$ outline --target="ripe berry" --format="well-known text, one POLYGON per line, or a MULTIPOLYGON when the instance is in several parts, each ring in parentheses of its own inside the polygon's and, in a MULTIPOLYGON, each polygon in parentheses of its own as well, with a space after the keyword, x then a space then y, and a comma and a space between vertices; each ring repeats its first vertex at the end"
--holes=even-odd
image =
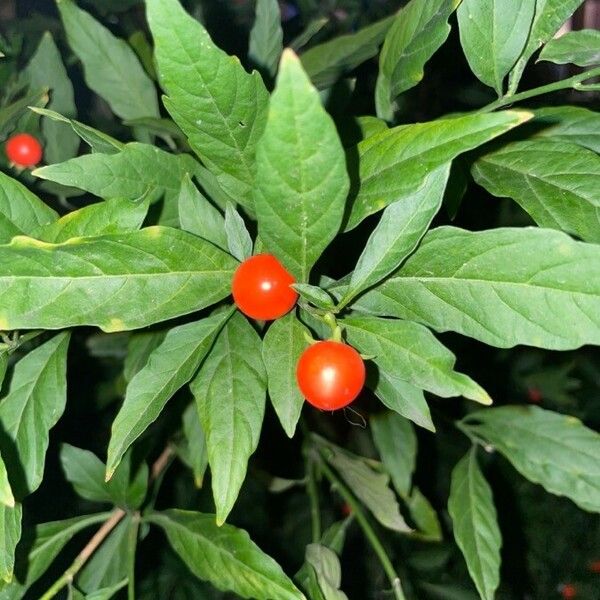
POLYGON ((560 592, 564 600, 572 600, 576 598, 578 594, 577 593, 577 588, 572 584, 568 583, 564 584, 560 587, 560 592))
POLYGON ((38 164, 42 157, 42 147, 39 141, 34 136, 24 133, 14 135, 8 139, 5 145, 6 154, 9 160, 14 164, 21 167, 32 167, 38 164))
POLYGON ((537 404, 541 403, 542 399, 542 394, 540 390, 538 388, 534 387, 530 387, 527 391, 528 400, 530 403, 537 404))
POLYGON ((232 280, 232 292, 235 303, 241 312, 252 318, 260 320, 274 320, 284 315, 292 309, 297 301, 298 295, 291 285, 296 282, 293 277, 272 254, 261 254, 248 258, 237 269, 232 280))
POLYGON ((299 389, 309 403, 322 410, 334 410, 342 408, 351 403, 358 395, 364 386, 366 374, 363 360, 358 352, 350 346, 340 342, 330 341, 321 341, 312 345, 304 351, 299 360, 297 367, 297 381, 299 389))

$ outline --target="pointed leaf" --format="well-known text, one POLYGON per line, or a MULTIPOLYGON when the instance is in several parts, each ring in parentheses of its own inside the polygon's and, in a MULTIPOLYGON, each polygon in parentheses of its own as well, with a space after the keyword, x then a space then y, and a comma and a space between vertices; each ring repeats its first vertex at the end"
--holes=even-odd
POLYGON ((21 536, 22 505, 17 502, 13 508, 0 503, 0 578, 9 584, 13 577, 15 557, 15 550, 21 536))
POLYGON ((127 449, 158 417, 169 399, 182 387, 191 380, 200 365, 210 350, 216 336, 232 312, 220 312, 207 318, 173 328, 167 334, 163 342, 150 354, 147 364, 133 377, 128 386, 123 404, 113 423, 107 462, 107 477, 111 476, 127 449))
POLYGON ((14 507, 15 501, 10 484, 5 464, 1 454, 0 455, 0 504, 3 504, 9 507, 14 507))
POLYGON ((203 580, 208 581, 221 590, 229 590, 244 598, 256 598, 260 600, 269 600, 274 597, 280 600, 303 600, 304 596, 300 592, 288 578, 274 560, 262 552, 250 539, 246 531, 227 525, 216 527, 213 515, 179 510, 169 510, 159 513, 153 513, 148 516, 147 520, 161 527, 165 532, 173 548, 195 575, 203 580))
POLYGON ((192 402, 185 411, 183 415, 183 430, 186 444, 184 457, 185 461, 192 470, 194 475, 194 481, 197 488, 201 488, 203 483, 204 474, 208 465, 208 454, 206 444, 206 438, 200 422, 195 402, 192 402))
POLYGON ((271 324, 263 340, 262 354, 267 374, 269 396, 279 419, 288 437, 293 438, 304 402, 304 398, 298 388, 296 380, 296 368, 299 357, 308 345, 305 335, 309 330, 295 317, 294 313, 289 313, 271 324))
POLYGON ((496 513, 491 490, 477 464, 476 450, 472 449, 453 469, 448 509, 452 520, 455 539, 462 552, 472 579, 480 595, 483 600, 493 600, 499 581, 501 536, 497 521, 496 513))
POLYGON ((447 21, 461 0, 412 0, 399 11, 385 39, 379 60, 379 73, 375 92, 376 98, 377 116, 390 121, 393 117, 393 102, 403 92, 417 85, 424 76, 424 65, 444 42, 451 30, 447 21))
POLYGON ((130 335, 127 341, 126 355, 124 360, 123 371, 123 375, 125 382, 129 383, 134 376, 147 364, 149 356, 163 341, 168 331, 160 330, 158 331, 147 331, 135 332, 130 335))
POLYGON ((123 579, 123 580, 109 587, 104 587, 87 594, 85 597, 85 600, 109 600, 113 598, 117 593, 117 592, 126 587, 128 583, 128 579, 123 579))
POLYGON ((275 91, 272 96, 267 126, 257 148, 257 183, 255 201, 261 240, 300 281, 306 281, 311 268, 339 230, 349 185, 344 153, 333 122, 322 106, 317 92, 312 86, 294 53, 287 49, 283 54, 275 91))
POLYGON ((19 236, 8 245, 0 246, 0 330, 39 328, 56 329, 79 325, 95 325, 106 331, 119 331, 137 328, 199 310, 220 300, 229 294, 231 280, 237 261, 208 242, 179 230, 163 227, 150 227, 137 232, 78 239, 55 245, 19 236))
POLYGON ((275 74, 282 51, 283 33, 281 26, 281 13, 277 0, 257 0, 256 5, 255 21, 250 33, 248 56, 254 65, 265 70, 272 78, 275 74))
POLYGON ((217 513, 216 518, 219 525, 223 523, 235 503, 246 474, 248 459, 257 447, 265 409, 266 381, 265 369, 261 354, 261 339, 252 327, 241 314, 237 313, 232 317, 221 331, 211 351, 190 386, 195 398, 202 427, 205 432, 212 477, 212 487, 217 513))
POLYGON ((534 124, 546 126, 538 132, 537 136, 548 137, 579 145, 600 153, 600 113, 592 111, 582 107, 570 106, 561 106, 557 107, 547 107, 536 110, 534 124))
POLYGON ((516 63, 526 44, 534 16, 535 0, 463 0, 457 10, 461 44, 470 67, 474 74, 485 84, 494 88, 500 97, 503 93, 503 82, 505 77, 516 63))
POLYGON ((600 434, 586 427, 575 417, 562 415, 533 406, 507 406, 496 409, 471 413, 464 423, 469 430, 488 441, 513 464, 520 473, 533 482, 541 484, 548 492, 569 498, 584 510, 600 512, 600 464, 597 459, 600 451, 600 434))
POLYGON ((593 29, 586 29, 582 30, 568 32, 558 38, 550 40, 545 46, 540 54, 538 61, 548 61, 559 64, 573 64, 584 67, 596 65, 600 64, 600 32, 593 29))
POLYGON ((243 261, 252 255, 253 243, 244 221, 231 203, 228 203, 226 207, 224 226, 227 239, 229 253, 240 261, 243 261))
POLYGON ((423 323, 439 331, 455 331, 498 347, 510 347, 521 344, 553 349, 573 349, 582 344, 600 344, 600 246, 578 242, 557 231, 535 228, 504 228, 474 233, 451 227, 441 227, 427 234, 418 249, 396 275, 362 297, 354 306, 372 313, 410 319, 423 323), (540 306, 551 306, 552 310, 540 310, 540 306))
POLYGON ((414 193, 422 187, 428 174, 462 153, 475 148, 530 119, 531 113, 520 111, 505 111, 488 114, 473 114, 423 123, 399 126, 369 137, 358 145, 360 186, 352 206, 346 229, 352 229, 368 216, 414 193))
POLYGON ((441 525, 437 514, 429 501, 417 487, 413 487, 410 497, 406 501, 412 519, 419 531, 415 536, 419 539, 427 541, 441 541, 443 538, 441 525))
POLYGON ((600 174, 600 157, 594 152, 573 144, 542 139, 538 141, 515 142, 482 157, 474 164, 472 172, 476 181, 495 196, 512 198, 542 227, 560 229, 578 236, 585 241, 600 242, 600 190, 597 185, 600 174))
POLYGON ((72 0, 58 0, 57 4, 69 44, 75 54, 83 64, 85 80, 90 89, 106 100, 115 114, 122 119, 133 119, 138 117, 159 116, 157 94, 152 80, 148 77, 132 49, 126 42, 116 37, 106 28, 88 13, 78 8, 72 0))
POLYGON ((339 589, 341 584, 341 566, 338 556, 326 546, 319 544, 313 543, 306 546, 306 561, 315 571, 318 583, 324 598, 327 600, 348 600, 346 594, 339 589))
POLYGON ((462 396, 484 404, 490 404, 491 400, 486 392, 470 378, 453 370, 455 359, 454 355, 438 341, 428 329, 414 322, 355 316, 344 319, 342 323, 346 330, 349 343, 356 347, 363 353, 374 357, 374 361, 382 372, 401 379, 415 386, 420 387, 442 397, 462 396))
POLYGON ((201 24, 185 12, 177 0, 146 0, 147 16, 155 44, 155 53, 161 84, 167 95, 163 102, 173 119, 188 137, 190 145, 217 178, 221 187, 245 207, 252 209, 251 191, 255 178, 255 147, 264 130, 268 106, 268 94, 259 73, 247 74, 237 58, 228 56, 215 45, 201 24))
POLYGON ((296 290, 303 299, 318 308, 325 310, 332 310, 335 306, 335 302, 328 292, 317 286, 309 285, 311 284, 296 283, 291 286, 296 290))

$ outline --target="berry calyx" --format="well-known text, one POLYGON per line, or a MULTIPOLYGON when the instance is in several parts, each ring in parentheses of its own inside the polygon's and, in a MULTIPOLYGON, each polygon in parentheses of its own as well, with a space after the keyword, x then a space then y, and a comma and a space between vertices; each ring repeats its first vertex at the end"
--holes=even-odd
POLYGON ((294 278, 272 254, 260 254, 246 259, 237 269, 232 280, 232 292, 234 301, 240 311, 251 318, 259 320, 273 320, 283 316, 293 308, 299 295, 291 286, 295 282, 294 278))
POLYGON ((6 154, 11 163, 17 166, 26 168, 35 166, 41 161, 43 152, 40 142, 34 137, 29 134, 22 133, 11 136, 7 141, 5 145, 6 154))

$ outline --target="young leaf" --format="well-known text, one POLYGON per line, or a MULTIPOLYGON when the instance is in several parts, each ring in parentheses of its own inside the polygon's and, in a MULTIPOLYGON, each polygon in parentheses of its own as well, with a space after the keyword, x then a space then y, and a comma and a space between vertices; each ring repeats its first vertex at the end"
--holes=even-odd
POLYGON ((8 245, 0 246, 0 330, 40 328, 56 329, 79 325, 95 325, 106 331, 119 331, 138 328, 199 310, 219 301, 230 293, 230 284, 237 261, 208 242, 182 231, 163 227, 151 227, 135 232, 72 240, 55 245, 19 236, 8 245))
POLYGON ((394 100, 403 92, 417 85, 424 76, 424 65, 444 42, 451 30, 447 21, 461 0, 412 0, 401 9, 396 16, 390 29, 385 38, 379 61, 379 73, 376 86, 375 98, 378 117, 391 121, 394 113, 394 100))
POLYGON ((171 116, 188 137, 189 143, 205 164, 216 176, 220 186, 246 208, 253 210, 251 193, 255 178, 255 148, 267 122, 268 94, 259 73, 247 74, 237 58, 228 56, 215 45, 201 24, 185 12, 177 0, 148 0, 146 4, 148 20, 155 44, 155 52, 161 84, 167 94, 164 103, 171 116))
POLYGON ((406 498, 410 495, 413 474, 416 464, 417 440, 412 424, 409 420, 393 412, 385 412, 371 417, 370 422, 373 439, 385 468, 389 475, 396 490, 401 497, 406 498))
POLYGON ((560 106, 558 107, 547 107, 535 110, 535 125, 547 125, 537 133, 538 136, 573 143, 600 153, 600 113, 589 110, 582 107, 570 106, 560 106))
POLYGON ((586 427, 575 417, 562 415, 533 406, 504 406, 496 409, 472 413, 463 421, 468 430, 488 441, 526 478, 541 485, 550 493, 567 497, 584 510, 600 512, 600 464, 597 459, 600 452, 600 434, 586 427))
POLYGON ((323 440, 323 456, 339 473, 342 478, 361 502, 366 506, 381 525, 396 532, 407 533, 411 531, 400 512, 398 503, 389 485, 389 476, 385 473, 376 471, 362 458, 349 453, 323 440))
POLYGON ((535 0, 535 14, 526 45, 510 75, 509 82, 509 90, 516 90, 526 65, 531 56, 545 43, 552 38, 559 29, 583 2, 583 0, 535 0))
POLYGON ((301 284, 296 283, 291 286, 299 293, 302 298, 318 308, 325 310, 332 310, 335 306, 334 300, 326 291, 319 287, 308 284, 300 283, 301 284))
POLYGON ((277 0, 257 0, 255 21, 250 33, 248 56, 254 65, 262 69, 273 78, 282 52, 283 32, 281 26, 281 14, 277 0))
POLYGON ((293 51, 287 50, 283 54, 275 90, 271 99, 267 128, 257 147, 257 178, 255 202, 261 240, 269 250, 275 253, 298 280, 306 281, 313 265, 339 230, 349 185, 344 153, 333 122, 322 106, 317 92, 312 86, 293 51))
POLYGON ((67 214, 55 222, 41 226, 33 234, 36 238, 46 242, 55 243, 60 243, 76 237, 88 237, 137 230, 141 227, 148 210, 148 201, 133 201, 119 198, 93 204, 67 214))
POLYGON ((224 225, 229 252, 240 261, 243 261, 252 255, 253 243, 244 221, 231 203, 228 203, 226 207, 224 225))
POLYGON ((265 408, 266 376, 261 351, 262 342, 257 333, 241 314, 237 313, 232 317, 221 331, 211 351, 190 386, 195 398, 202 427, 205 433, 212 478, 212 489, 217 512, 217 524, 222 525, 233 506, 246 475, 248 459, 257 447, 265 408))
POLYGON ((368 25, 355 33, 343 35, 313 47, 302 54, 301 59, 304 70, 317 88, 321 90, 332 86, 341 75, 352 70, 364 62, 376 55, 384 39, 394 20, 394 15, 368 25))
POLYGON ((15 557, 15 550, 21 536, 22 505, 18 501, 14 507, 9 507, 4 504, 0 503, 0 578, 9 584, 13 577, 15 557))
MULTIPOLYGON (((77 116, 73 87, 51 33, 47 32, 42 36, 39 46, 25 69, 23 75, 28 82, 30 90, 45 89, 50 89, 50 99, 46 107, 72 118, 77 116)), ((45 118, 42 122, 42 130, 44 137, 44 158, 47 163, 61 162, 76 155, 79 145, 78 136, 72 131, 63 131, 62 127, 53 120, 45 118)))
POLYGON ((326 546, 319 544, 313 543, 306 546, 306 562, 314 569, 319 586, 324 597, 328 600, 348 600, 346 594, 340 590, 341 580, 341 566, 338 556, 326 546))
POLYGON ((586 29, 582 30, 568 32, 558 38, 550 40, 545 46, 540 54, 538 61, 548 61, 559 64, 573 64, 584 67, 596 65, 600 64, 600 32, 592 29, 586 29))
POLYGON ((197 188, 193 183, 187 172, 182 181, 178 201, 178 207, 179 221, 182 229, 206 239, 222 249, 228 251, 227 236, 225 230, 225 224, 223 216, 197 188))
POLYGON ((476 449, 472 449, 456 466, 452 473, 450 496, 448 503, 448 509, 452 520, 455 539, 465 558, 470 575, 480 595, 483 600, 492 600, 499 583, 501 536, 498 524, 491 490, 477 464, 476 449))
POLYGON ((368 138, 358 145, 360 186, 352 205, 346 229, 352 229, 368 216, 411 194, 423 186, 427 175, 462 153, 477 147, 530 119, 531 113, 520 111, 505 111, 486 114, 473 114, 423 123, 399 126, 368 138))
POLYGON ((19 499, 36 490, 42 481, 46 453, 49 441, 49 430, 56 424, 64 409, 66 400, 66 360, 70 334, 63 332, 58 334, 23 357, 15 366, 8 392, 0 404, 0 427, 3 432, 3 438, 0 442, 0 450, 5 461, 10 467, 13 490, 19 499))
POLYGON ((227 525, 216 527, 213 515, 180 510, 169 510, 160 513, 156 512, 148 515, 147 520, 161 527, 165 532, 172 547, 196 576, 211 583, 220 590, 229 590, 244 598, 256 598, 260 600, 275 598, 279 600, 305 600, 303 596, 273 559, 262 552, 250 539, 246 531, 227 525))
POLYGON ((193 472, 195 485, 201 489, 205 472, 208 465, 208 454, 206 444, 206 438, 200 422, 195 402, 192 402, 185 411, 183 415, 183 430, 186 444, 183 458, 193 472))
POLYGON ((573 349, 585 344, 600 344, 600 246, 578 242, 557 231, 537 228, 503 228, 479 232, 470 232, 451 227, 441 227, 427 234, 419 247, 396 275, 362 297, 353 307, 373 313, 418 321, 440 331, 455 331, 497 347, 510 347, 520 344, 552 349, 573 349), (552 306, 552 311, 540 310, 540 306, 552 306))
POLYGON ((457 10, 461 44, 470 67, 474 74, 485 84, 494 88, 500 97, 503 93, 503 81, 516 62, 525 47, 534 16, 535 0, 463 0, 457 10))
POLYGON ((10 484, 5 464, 1 454, 0 455, 0 503, 5 505, 9 507, 14 507, 15 501, 10 484))
POLYGON ((127 455, 121 463, 114 476, 109 482, 105 482, 105 465, 92 452, 75 447, 68 444, 63 444, 60 455, 61 463, 67 479, 73 486, 78 495, 91 501, 112 503, 124 507, 139 508, 145 497, 147 489, 148 469, 146 463, 142 463, 138 468, 133 477, 131 473, 131 454, 127 455))
POLYGON ((53 222, 58 218, 58 214, 44 203, 21 183, 0 171, 0 243, 7 243, 16 235, 31 234, 40 226, 53 222))
POLYGON ((421 325, 410 321, 355 316, 344 319, 342 323, 346 330, 349 342, 363 353, 374 356, 374 361, 382 372, 402 379, 413 385, 427 390, 442 397, 462 396, 483 404, 490 404, 491 400, 487 393, 477 384, 467 376, 454 370, 455 356, 437 340, 430 331, 421 325))
POLYGON ((600 190, 597 185, 600 174, 600 158, 596 153, 576 145, 563 142, 543 139, 511 143, 477 160, 472 170, 475 180, 495 196, 513 198, 535 221, 539 226, 563 230, 590 242, 600 242, 600 190))
POLYGON ((208 354, 217 335, 230 315, 231 311, 225 311, 201 320, 176 327, 170 330, 161 344, 150 355, 146 364, 132 379, 128 386, 123 404, 113 423, 111 437, 108 449, 107 470, 107 477, 111 477, 126 450, 158 417, 169 399, 182 387, 191 380, 201 363, 208 354))
POLYGON ((106 100, 115 114, 122 119, 131 119, 150 116, 159 116, 157 94, 152 80, 148 77, 132 49, 126 42, 116 37, 88 13, 78 8, 72 0, 58 0, 57 4, 69 44, 83 65, 86 83, 93 91, 106 100))
POLYGON ((402 262, 416 247, 441 205, 450 170, 450 163, 439 167, 426 176, 422 186, 401 200, 390 205, 385 209, 377 226, 372 232, 352 274, 351 281, 341 303, 346 305, 356 295, 377 283, 390 273, 396 270, 402 262))
POLYGON ((419 530, 415 535, 420 540, 440 542, 443 538, 441 525, 436 512, 428 500, 417 487, 413 487, 410 497, 405 500, 412 519, 419 530))
POLYGON ((309 330, 295 317, 294 313, 289 313, 271 324, 264 337, 262 350, 263 358, 267 374, 269 396, 279 419, 288 437, 293 438, 304 402, 304 399, 298 388, 296 380, 296 368, 299 357, 308 345, 305 335, 309 330))
POLYGON ((288 43, 288 46, 297 53, 302 48, 311 41, 312 38, 323 29, 323 28, 329 21, 328 17, 320 17, 312 20, 308 23, 303 31, 296 37, 288 43))

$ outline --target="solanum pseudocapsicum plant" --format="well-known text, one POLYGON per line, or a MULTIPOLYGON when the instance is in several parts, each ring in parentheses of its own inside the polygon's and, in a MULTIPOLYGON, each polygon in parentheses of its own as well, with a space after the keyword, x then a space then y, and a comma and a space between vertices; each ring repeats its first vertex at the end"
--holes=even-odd
MULTIPOLYGON (((480 598, 492 599, 500 583, 501 533, 486 469, 500 454, 524 477, 589 512, 600 512, 600 436, 577 419, 541 408, 493 400, 476 381, 455 369, 455 356, 435 335, 450 331, 500 349, 523 345, 556 351, 600 343, 600 114, 572 105, 529 109, 521 103, 546 93, 570 89, 581 93, 598 91, 600 35, 589 30, 551 39, 582 0, 411 0, 397 13, 325 42, 324 19, 317 19, 284 50, 280 10, 276 0, 257 0, 246 65, 218 48, 203 25, 175 0, 145 0, 152 46, 141 29, 124 41, 72 0, 56 0, 68 51, 79 61, 87 87, 108 104, 121 140, 78 120, 71 81, 53 37, 47 32, 24 64, 7 37, 0 131, 5 140, 24 133, 43 143, 45 165, 31 172, 5 164, 0 177, 0 367, 5 380, 0 408, 0 598, 73 598, 170 597, 168 575, 153 577, 147 556, 165 548, 147 541, 163 534, 187 568, 174 579, 183 597, 222 597, 216 589, 256 599, 342 599, 340 555, 349 526, 362 533, 378 562, 363 589, 388 591, 395 598, 451 597, 452 584, 429 584, 406 565, 422 543, 439 544, 450 528, 480 598), (306 533, 270 543, 273 548, 305 544, 286 555, 285 570, 229 520, 243 485, 262 486, 264 461, 248 469, 260 439, 268 401, 287 436, 301 438, 301 459, 270 486, 306 500, 306 533), (87 504, 81 513, 31 526, 30 497, 42 484, 51 431, 68 406, 92 399, 67 396, 67 384, 108 358, 119 366, 115 392, 97 409, 104 417, 77 426, 107 445, 106 462, 61 438, 60 459, 67 481, 87 504), (424 78, 424 67, 449 36, 455 27, 475 78, 498 94, 490 104, 425 122, 415 122, 405 95, 424 78), (476 184, 498 198, 512 198, 532 225, 471 230, 441 224, 476 184), (421 444, 450 438, 449 496, 436 510, 416 483, 417 426, 421 444), (540 60, 581 65, 588 70, 538 88, 519 91, 523 71, 541 47, 540 60), (377 115, 328 114, 330 99, 357 79, 377 115), (321 412, 305 403, 302 391, 317 406, 336 409, 359 397, 352 410, 367 416, 367 430, 344 448, 343 413, 321 412), (189 496, 167 491, 190 479, 202 490, 189 496), (378 55, 376 79, 357 67, 378 55), (67 372, 67 357, 76 354, 82 373, 67 372), (172 475, 177 454, 192 471, 172 475), (333 523, 339 501, 350 516, 333 523), (447 424, 449 402, 460 439, 447 424), (114 506, 110 512, 92 512, 102 503, 114 506), (76 550, 66 545, 78 533, 76 550), (202 483, 209 467, 210 490, 202 483)), ((292 452, 281 438, 262 438, 271 457, 292 452)), ((42 489, 50 504, 61 505, 59 493, 42 489)), ((18 163, 8 141, 7 158, 27 168, 40 159, 18 163)))

